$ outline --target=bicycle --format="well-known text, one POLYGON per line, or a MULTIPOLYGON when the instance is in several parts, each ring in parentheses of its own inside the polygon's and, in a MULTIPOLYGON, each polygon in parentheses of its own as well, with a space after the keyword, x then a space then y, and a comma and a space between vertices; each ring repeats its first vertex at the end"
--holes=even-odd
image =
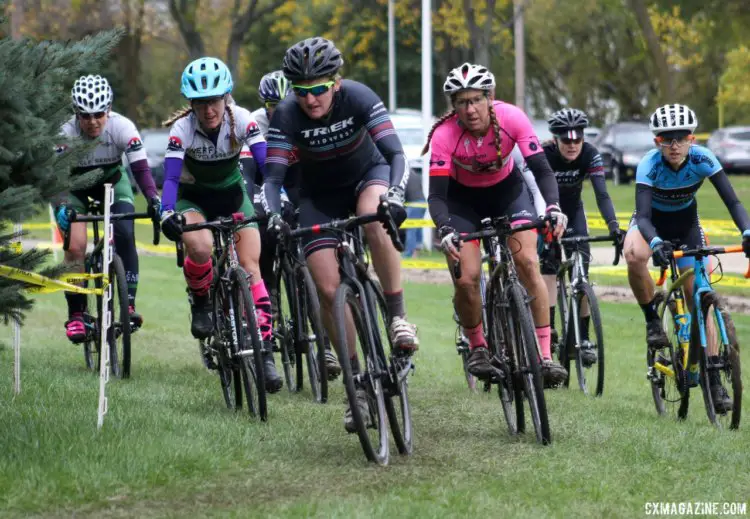
MULTIPOLYGON (((461 242, 481 239, 483 249, 488 258, 488 266, 491 273, 486 296, 488 345, 493 356, 491 362, 496 371, 485 383, 498 385, 498 393, 510 435, 516 435, 525 431, 524 397, 528 403, 531 419, 538 442, 544 445, 552 442, 541 372, 541 356, 538 348, 534 324, 528 303, 530 299, 518 277, 508 241, 513 233, 545 227, 547 219, 512 227, 508 216, 481 220, 481 230, 456 237, 454 244, 458 249, 461 242)), ((461 278, 460 261, 454 264, 453 274, 455 278, 461 278)))
MULTIPOLYGON (((137 330, 138 326, 130 321, 128 297, 128 289, 125 271, 122 260, 114 250, 107 274, 103 276, 103 256, 104 238, 100 237, 99 222, 104 222, 101 203, 97 200, 89 199, 88 204, 89 214, 80 215, 71 209, 68 213, 68 218, 71 223, 78 222, 93 223, 93 250, 84 257, 84 272, 93 278, 94 287, 101 290, 107 282, 113 286, 113 296, 108 304, 112 320, 107 338, 110 354, 110 372, 116 377, 125 379, 131 376, 131 333, 137 330)), ((85 336, 83 343, 84 360, 87 369, 98 371, 101 360, 101 333, 103 310, 103 295, 89 295, 83 317, 85 336), (95 313, 91 313, 91 308, 96 308, 95 313)), ((147 213, 110 214, 110 221, 145 219, 153 219, 153 245, 159 245, 161 231, 159 221, 151 218, 147 213)), ((68 251, 70 243, 70 230, 63 233, 63 249, 68 251)), ((83 286, 88 287, 89 280, 84 280, 83 286)))
MULTIPOLYGON (((611 235, 597 237, 585 236, 562 237, 557 244, 550 244, 560 248, 562 260, 556 277, 558 306, 561 326, 561 339, 558 354, 559 361, 569 374, 571 361, 574 361, 579 388, 588 396, 593 388, 594 396, 602 396, 604 387, 605 359, 603 329, 600 311, 597 298, 585 272, 583 245, 587 243, 602 242, 612 242, 615 247, 615 258, 612 265, 618 265, 622 252, 622 243, 611 235), (565 245, 569 245, 573 250, 568 259, 565 245), (580 316, 587 308, 589 312, 589 319, 580 316), (589 340, 593 333, 594 341, 589 340)), ((570 381, 570 374, 563 384, 567 388, 570 381)))
MULTIPOLYGON (((265 216, 246 218, 243 213, 235 213, 228 217, 221 217, 212 221, 183 225, 183 233, 208 229, 212 232, 214 247, 214 274, 210 292, 213 304, 214 330, 211 337, 199 340, 199 348, 205 367, 218 372, 223 396, 228 409, 236 411, 242 410, 243 392, 250 416, 259 416, 262 421, 267 421, 267 404, 263 366, 263 345, 256 318, 254 301, 249 288, 250 277, 239 263, 236 247, 236 232, 246 225, 267 220, 265 216)), ((182 240, 176 243, 178 268, 183 266, 184 254, 182 240)))
MULTIPOLYGON (((706 412, 710 422, 719 428, 737 429, 740 423, 742 393, 741 368, 737 338, 731 315, 725 308, 722 298, 714 291, 703 260, 708 257, 717 257, 717 268, 721 270, 721 265, 718 259, 718 254, 743 252, 741 245, 728 247, 704 247, 693 249, 682 248, 672 252, 669 268, 671 284, 659 293, 657 310, 669 339, 667 348, 647 349, 648 379, 651 385, 653 398, 658 414, 663 415, 679 401, 678 418, 685 419, 688 413, 690 388, 701 385, 706 412), (710 389, 711 372, 717 372, 722 384, 729 390, 732 401, 732 409, 717 412, 710 389), (687 279, 693 275, 693 309, 686 311, 684 289, 687 279), (683 257, 694 257, 694 267, 678 275, 676 260, 683 257), (710 362, 708 352, 708 339, 718 339, 718 363, 710 362), (713 330, 707 330, 707 320, 713 315, 713 330)), ((667 269, 663 268, 657 286, 664 286, 667 269)), ((744 277, 750 279, 750 265, 744 277)))
POLYGON ((303 252, 299 240, 290 238, 278 240, 274 265, 276 284, 275 290, 272 294, 274 310, 274 335, 279 345, 280 355, 287 387, 290 392, 300 392, 303 388, 303 357, 307 366, 308 376, 314 400, 320 403, 328 402, 328 375, 325 357, 325 335, 320 312, 320 304, 315 285, 305 261, 303 252))
POLYGON ((368 273, 369 266, 361 226, 375 222, 383 223, 396 249, 403 250, 386 197, 382 197, 376 213, 336 220, 329 223, 289 231, 292 238, 329 231, 335 233, 339 242, 336 251, 342 281, 335 294, 333 315, 336 331, 334 343, 342 370, 342 376, 353 419, 360 442, 368 460, 385 466, 389 460, 389 437, 386 419, 389 423, 397 449, 403 456, 413 452, 413 436, 410 405, 408 397, 408 375, 414 368, 411 358, 393 349, 388 331, 386 305, 381 287, 368 273), (350 359, 347 337, 347 315, 352 318, 359 351, 350 359), (370 426, 366 422, 357 402, 357 389, 366 391, 370 426), (386 342, 389 349, 388 355, 385 350, 386 342), (368 430, 375 430, 371 437, 368 430), (393 403, 397 396, 398 404, 393 403))

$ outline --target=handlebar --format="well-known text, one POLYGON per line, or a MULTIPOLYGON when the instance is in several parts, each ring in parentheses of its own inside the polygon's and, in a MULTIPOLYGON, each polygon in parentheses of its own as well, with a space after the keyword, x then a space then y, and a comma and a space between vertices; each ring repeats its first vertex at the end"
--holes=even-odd
MULTIPOLYGON (((152 241, 154 245, 158 245, 160 241, 161 231, 160 223, 158 219, 153 220, 149 214, 145 213, 120 213, 110 214, 110 221, 132 220, 141 219, 152 219, 153 227, 153 237, 152 241)), ((69 218, 70 223, 81 222, 85 223, 92 222, 100 222, 104 221, 104 216, 95 214, 79 215, 74 211, 70 211, 69 218)), ((68 231, 63 234, 63 250, 68 250, 70 242, 70 232, 68 231)))
MULTIPOLYGON (((547 223, 552 220, 548 217, 543 218, 528 223, 515 226, 511 226, 511 221, 505 216, 492 219, 487 228, 471 233, 454 236, 453 241, 454 246, 459 250, 461 242, 471 241, 479 239, 496 237, 498 234, 511 235, 520 232, 530 230, 537 230, 546 227, 547 223)), ((461 272, 460 261, 455 261, 453 268, 453 274, 455 279, 460 279, 462 274, 461 272)))
POLYGON ((384 226, 387 233, 396 249, 401 252, 405 249, 398 234, 398 229, 390 212, 390 207, 386 197, 382 195, 376 213, 352 217, 345 219, 334 220, 325 224, 318 224, 308 227, 302 227, 289 231, 288 235, 293 238, 297 238, 312 234, 319 234, 323 232, 330 231, 340 233, 348 231, 360 226, 375 222, 381 222, 384 226))
POLYGON ((618 265, 622 256, 623 248, 623 242, 617 239, 617 235, 609 234, 611 235, 597 236, 580 236, 564 237, 559 240, 560 244, 573 243, 612 242, 615 248, 615 258, 612 265, 618 265))
MULTIPOLYGON (((688 257, 694 257, 703 258, 703 257, 729 253, 744 253, 742 245, 736 245, 734 246, 726 246, 704 247, 693 249, 688 249, 684 248, 679 250, 672 251, 671 255, 674 259, 678 259, 688 257)), ((666 279, 667 268, 662 267, 659 280, 657 282, 657 286, 662 286, 666 279)), ((750 260, 748 263, 748 268, 744 275, 745 278, 750 278, 750 260)))

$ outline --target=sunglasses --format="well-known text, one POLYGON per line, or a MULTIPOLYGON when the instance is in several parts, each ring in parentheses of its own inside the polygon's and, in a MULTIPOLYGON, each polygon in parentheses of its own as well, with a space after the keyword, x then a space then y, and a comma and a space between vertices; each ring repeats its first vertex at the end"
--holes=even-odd
POLYGON ((80 113, 80 112, 77 114, 80 119, 85 120, 97 119, 98 120, 103 118, 106 114, 106 112, 99 112, 91 114, 89 113, 80 113))
POLYGON ((217 96, 219 97, 204 98, 191 100, 191 105, 195 108, 205 108, 210 106, 212 107, 217 106, 223 99, 224 101, 224 96, 217 96))
POLYGON ((578 144, 582 143, 583 139, 584 138, 579 138, 573 139, 565 137, 563 137, 559 139, 563 144, 568 145, 574 144, 578 144))
POLYGON ((328 81, 320 84, 306 86, 292 85, 292 88, 297 96, 301 97, 305 97, 309 94, 312 94, 315 98, 329 91, 330 89, 335 83, 334 81, 328 81))
POLYGON ((470 106, 476 106, 482 104, 489 99, 487 95, 481 94, 471 98, 467 98, 455 99, 454 104, 455 108, 462 110, 466 110, 470 106))
POLYGON ((266 101, 265 104, 265 108, 268 109, 275 109, 279 102, 275 101, 266 101))
POLYGON ((692 134, 687 136, 679 139, 667 139, 661 136, 657 136, 655 139, 659 146, 665 148, 669 148, 675 146, 680 147, 693 142, 693 138, 692 134))

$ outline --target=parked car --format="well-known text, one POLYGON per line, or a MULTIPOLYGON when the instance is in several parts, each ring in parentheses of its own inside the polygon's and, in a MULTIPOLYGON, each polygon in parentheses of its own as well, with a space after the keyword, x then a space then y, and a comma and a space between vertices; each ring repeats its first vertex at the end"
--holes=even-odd
MULTIPOLYGON (((407 163, 411 169, 421 174, 423 161, 421 154, 425 141, 424 128, 421 111, 412 109, 399 108, 394 111, 389 113, 391 120, 404 149, 406 157, 407 163)), ((431 124, 434 124, 436 118, 433 118, 431 124)))
POLYGON ((716 130, 710 136, 707 143, 707 147, 715 154, 725 171, 730 172, 739 172, 750 173, 750 126, 731 126, 716 130))
POLYGON ((649 151, 655 147, 653 134, 650 130, 647 123, 630 121, 607 125, 593 143, 597 148, 602 158, 606 176, 613 179, 615 184, 626 184, 634 180, 637 167, 643 156, 649 151))
POLYGON ((547 120, 539 119, 532 119, 531 121, 535 133, 540 142, 544 142, 553 138, 553 137, 548 127, 549 125, 547 120))
MULTIPOLYGON (((147 156, 147 161, 152 173, 153 178, 157 188, 162 189, 164 178, 164 162, 169 136, 169 129, 143 129, 141 133, 147 156)), ((124 153, 122 159, 124 164, 126 165, 131 184, 134 190, 138 189, 126 157, 124 153)))
POLYGON ((591 126, 584 129, 584 135, 586 140, 590 142, 595 140, 601 133, 601 129, 597 127, 591 127, 591 126))

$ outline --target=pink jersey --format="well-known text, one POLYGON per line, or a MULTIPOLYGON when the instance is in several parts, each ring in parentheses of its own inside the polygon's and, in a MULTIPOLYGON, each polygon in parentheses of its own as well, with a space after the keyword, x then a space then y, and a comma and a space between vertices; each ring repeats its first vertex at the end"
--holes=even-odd
POLYGON ((518 145, 523 156, 527 157, 543 151, 529 119, 523 111, 514 105, 495 100, 493 105, 501 133, 501 160, 499 160, 495 145, 496 136, 492 125, 484 137, 474 137, 461 125, 456 114, 448 119, 435 130, 431 140, 430 176, 449 176, 461 184, 470 187, 486 187, 496 184, 509 176, 513 169, 514 163, 511 154, 514 144, 518 145))

